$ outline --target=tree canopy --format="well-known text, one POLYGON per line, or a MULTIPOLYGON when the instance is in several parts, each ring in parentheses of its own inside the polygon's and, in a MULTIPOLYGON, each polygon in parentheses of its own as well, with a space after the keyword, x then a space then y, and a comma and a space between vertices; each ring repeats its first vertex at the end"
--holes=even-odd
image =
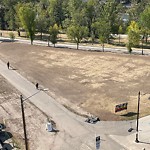
POLYGON ((94 38, 99 38, 101 42, 109 42, 110 34, 117 34, 121 25, 122 29, 122 33, 125 33, 129 25, 134 21, 139 24, 140 31, 146 39, 150 31, 150 7, 149 0, 127 0, 132 3, 130 7, 125 6, 127 1, 121 4, 119 0, 109 0, 105 1, 99 0, 12 0, 14 1, 6 0, 0 0, 0 29, 13 30, 25 29, 30 38, 32 43, 34 39, 35 32, 39 32, 42 40, 42 34, 45 33, 49 34, 49 30, 50 26, 53 27, 56 23, 60 29, 65 33, 72 33, 67 35, 72 38, 79 44, 82 40, 82 38, 77 39, 73 38, 73 33, 79 34, 75 37, 81 37, 80 32, 83 33, 83 38, 86 30, 86 36, 94 42, 94 38), (126 14, 130 17, 124 21, 123 15, 126 14), (105 33, 102 33, 104 29, 105 33))
POLYGON ((36 14, 32 4, 31 3, 27 3, 25 4, 24 4, 19 8, 18 15, 21 22, 22 27, 26 30, 31 40, 31 44, 33 44, 33 43, 35 32, 36 22, 35 24, 36 14))

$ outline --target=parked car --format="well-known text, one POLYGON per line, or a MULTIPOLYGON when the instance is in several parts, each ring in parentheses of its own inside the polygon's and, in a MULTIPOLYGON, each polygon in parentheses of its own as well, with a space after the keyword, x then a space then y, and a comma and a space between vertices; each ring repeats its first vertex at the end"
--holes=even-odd
POLYGON ((85 121, 86 122, 94 124, 95 123, 101 120, 97 117, 91 116, 92 117, 88 117, 85 121))

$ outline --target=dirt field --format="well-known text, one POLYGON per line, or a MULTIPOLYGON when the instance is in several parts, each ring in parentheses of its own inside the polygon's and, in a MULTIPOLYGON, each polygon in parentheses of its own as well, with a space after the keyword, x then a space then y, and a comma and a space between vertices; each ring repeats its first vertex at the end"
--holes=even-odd
POLYGON ((132 119, 137 110, 137 100, 138 92, 141 91, 141 100, 140 111, 142 116, 150 114, 150 99, 149 101, 150 93, 149 89, 150 85, 150 56, 143 56, 123 54, 119 54, 96 52, 90 52, 67 49, 63 49, 48 47, 34 46, 9 42, 0 43, 0 59, 6 62, 10 61, 11 65, 19 72, 30 80, 34 83, 38 82, 41 85, 45 87, 50 89, 49 94, 53 96, 57 100, 66 106, 72 108, 76 111, 84 110, 92 114, 99 116, 103 120, 113 120, 132 119), (128 110, 116 114, 114 113, 115 105, 124 102, 128 102, 128 110))

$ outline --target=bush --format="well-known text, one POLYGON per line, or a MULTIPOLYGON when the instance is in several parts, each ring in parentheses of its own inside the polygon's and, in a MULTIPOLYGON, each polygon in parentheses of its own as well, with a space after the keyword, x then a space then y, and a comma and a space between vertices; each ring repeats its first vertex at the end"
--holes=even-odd
POLYGON ((132 47, 130 43, 127 43, 126 46, 128 50, 128 51, 131 55, 132 51, 132 47))
POLYGON ((15 39, 15 36, 13 32, 10 32, 9 35, 10 39, 13 40, 15 39))

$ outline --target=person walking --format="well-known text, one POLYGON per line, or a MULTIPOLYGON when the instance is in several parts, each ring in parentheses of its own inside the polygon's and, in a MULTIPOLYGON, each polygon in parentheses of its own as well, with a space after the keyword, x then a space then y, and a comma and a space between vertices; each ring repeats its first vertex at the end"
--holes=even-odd
POLYGON ((36 89, 39 89, 39 84, 37 82, 35 86, 36 86, 36 89))
POLYGON ((10 68, 10 64, 8 60, 7 65, 8 70, 10 68))

